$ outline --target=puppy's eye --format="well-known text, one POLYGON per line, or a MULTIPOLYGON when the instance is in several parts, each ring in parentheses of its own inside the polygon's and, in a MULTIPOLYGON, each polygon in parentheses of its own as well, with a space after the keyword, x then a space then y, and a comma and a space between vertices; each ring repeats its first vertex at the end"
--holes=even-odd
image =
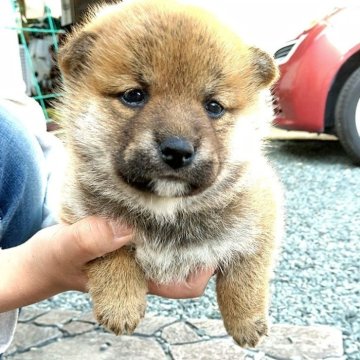
POLYGON ((222 116, 224 114, 225 110, 223 106, 216 101, 212 100, 205 102, 205 109, 209 116, 213 118, 218 118, 222 116))
POLYGON ((123 103, 125 105, 132 107, 139 107, 143 106, 146 100, 147 96, 147 94, 141 89, 129 89, 120 95, 120 99, 123 103))

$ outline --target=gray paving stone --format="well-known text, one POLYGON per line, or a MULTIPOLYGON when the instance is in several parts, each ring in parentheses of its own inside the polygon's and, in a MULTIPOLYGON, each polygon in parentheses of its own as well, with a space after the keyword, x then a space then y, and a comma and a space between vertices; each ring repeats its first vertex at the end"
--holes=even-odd
POLYGON ((269 333, 269 337, 265 338, 261 344, 257 348, 267 354, 268 356, 292 360, 303 359, 327 359, 333 357, 338 358, 343 356, 343 350, 342 335, 341 331, 333 327, 320 325, 316 326, 302 326, 280 325, 273 325, 269 333))
POLYGON ((341 330, 327 326, 309 326, 273 325, 269 335, 255 350, 245 350, 238 347, 226 333, 222 320, 190 319, 185 322, 175 318, 147 316, 141 323, 133 336, 126 336, 118 337, 100 330, 91 312, 83 313, 74 311, 54 310, 43 315, 43 310, 33 309, 27 306, 22 313, 22 320, 18 325, 13 344, 6 354, 5 360, 81 360, 85 359, 108 360, 118 359, 145 360, 164 360, 168 358, 157 341, 166 341, 163 345, 167 347, 175 360, 191 360, 195 359, 214 360, 272 360, 276 359, 297 360, 323 360, 344 360, 341 330), (157 338, 161 331, 162 339, 157 338))
POLYGON ((61 325, 71 321, 74 318, 79 316, 81 312, 70 310, 54 310, 50 312, 35 319, 34 323, 38 325, 61 325))
POLYGON ((253 353, 249 351, 250 354, 246 356, 245 357, 246 360, 274 360, 273 358, 271 359, 265 355, 265 353, 261 351, 257 352, 253 352, 253 353))
POLYGON ((188 321, 200 331, 204 333, 204 335, 207 335, 211 337, 219 337, 226 336, 227 334, 222 320, 209 319, 189 319, 188 321))
POLYGON ((171 324, 177 320, 177 319, 173 317, 151 316, 145 316, 145 318, 140 322, 139 326, 135 329, 135 334, 139 334, 149 336, 151 336, 161 329, 171 324))
POLYGON ((97 320, 96 320, 92 311, 88 311, 84 313, 79 314, 81 315, 79 316, 74 318, 75 320, 89 323, 96 324, 97 324, 97 320))
POLYGON ((54 327, 39 327, 32 324, 25 323, 23 324, 19 323, 17 327, 14 339, 10 347, 6 353, 10 354, 16 351, 23 351, 32 347, 38 346, 43 344, 49 341, 57 339, 62 337, 62 333, 58 329, 54 327))
POLYGON ((216 339, 209 341, 205 341, 197 343, 182 345, 174 345, 170 346, 170 350, 174 360, 220 360, 246 360, 250 359, 247 352, 236 345, 233 341, 229 339, 216 339))
POLYGON ((166 360, 166 357, 161 347, 155 340, 147 338, 123 336, 118 337, 105 333, 92 332, 72 338, 64 338, 45 347, 33 350, 16 356, 16 360, 65 360, 63 359, 80 360, 88 359, 105 360, 166 360))
POLYGON ((166 342, 170 344, 189 343, 195 342, 201 340, 201 338, 187 325, 183 322, 178 322, 176 323, 171 325, 164 328, 162 332, 162 337, 166 342))
POLYGON ((61 327, 61 330, 65 331, 67 335, 72 336, 78 335, 87 332, 92 331, 96 325, 91 323, 78 321, 71 321, 61 327))
POLYGON ((41 309, 37 309, 29 307, 25 307, 21 309, 19 316, 19 322, 29 322, 36 318, 49 312, 49 310, 41 309))

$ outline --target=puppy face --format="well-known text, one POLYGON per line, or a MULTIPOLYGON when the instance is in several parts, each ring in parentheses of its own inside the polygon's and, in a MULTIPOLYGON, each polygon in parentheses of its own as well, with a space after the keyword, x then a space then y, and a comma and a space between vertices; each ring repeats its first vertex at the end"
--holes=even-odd
POLYGON ((75 32, 60 52, 60 65, 65 78, 67 110, 66 123, 69 144, 79 162, 79 171, 92 176, 91 181, 116 190, 122 189, 164 197, 179 197, 196 195, 211 187, 226 169, 229 179, 237 174, 250 158, 254 149, 259 147, 257 135, 253 136, 258 125, 248 116, 256 107, 260 90, 270 84, 276 76, 276 68, 271 58, 259 50, 247 47, 237 37, 208 14, 201 12, 197 9, 170 1, 143 0, 112 6, 103 10, 86 25, 75 32))

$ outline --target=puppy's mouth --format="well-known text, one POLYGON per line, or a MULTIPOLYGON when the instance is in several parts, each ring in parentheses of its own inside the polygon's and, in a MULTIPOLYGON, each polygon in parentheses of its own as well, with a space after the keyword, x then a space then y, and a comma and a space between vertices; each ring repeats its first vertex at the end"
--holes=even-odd
POLYGON ((166 197, 170 198, 194 196, 202 192, 212 185, 216 179, 219 172, 219 166, 211 160, 202 161, 177 169, 173 169, 161 162, 143 152, 139 152, 130 160, 124 162, 124 156, 117 154, 114 157, 114 170, 118 177, 125 183, 133 189, 145 195, 150 194, 161 197, 166 197))
POLYGON ((201 188, 196 184, 191 184, 174 176, 166 176, 148 180, 143 179, 141 180, 131 180, 125 181, 128 185, 142 192, 156 195, 162 197, 178 197, 191 196, 197 194, 201 192, 201 188))

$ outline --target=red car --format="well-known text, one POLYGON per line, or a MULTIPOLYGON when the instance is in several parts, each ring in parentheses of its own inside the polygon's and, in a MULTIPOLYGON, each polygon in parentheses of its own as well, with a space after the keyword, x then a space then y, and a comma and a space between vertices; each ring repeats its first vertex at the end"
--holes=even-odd
POLYGON ((276 118, 275 125, 281 128, 291 130, 300 130, 312 132, 334 134, 338 137, 344 148, 356 163, 360 164, 360 5, 355 5, 336 9, 330 14, 310 28, 306 30, 295 39, 276 51, 275 56, 280 66, 281 76, 273 91, 276 118))

